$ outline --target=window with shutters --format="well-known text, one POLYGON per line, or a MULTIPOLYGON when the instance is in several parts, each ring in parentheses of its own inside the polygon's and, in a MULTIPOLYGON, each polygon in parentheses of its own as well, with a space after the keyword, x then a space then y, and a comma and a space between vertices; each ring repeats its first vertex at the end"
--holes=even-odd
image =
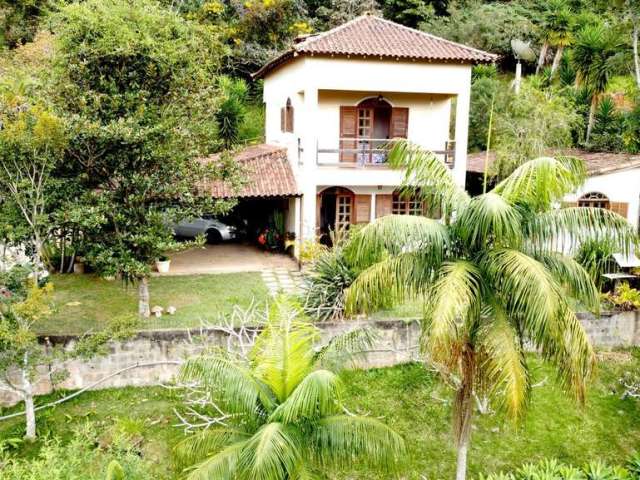
POLYGON ((425 210, 423 201, 416 195, 403 195, 399 193, 394 193, 392 199, 392 214, 397 215, 412 215, 419 216, 424 214, 425 210))
POLYGON ((607 196, 599 192, 589 192, 581 197, 578 201, 578 207, 590 207, 597 208, 610 209, 610 202, 607 196))
POLYGON ((284 133, 293 133, 294 129, 294 109, 292 105, 290 98, 288 98, 285 107, 281 108, 281 131, 284 133))

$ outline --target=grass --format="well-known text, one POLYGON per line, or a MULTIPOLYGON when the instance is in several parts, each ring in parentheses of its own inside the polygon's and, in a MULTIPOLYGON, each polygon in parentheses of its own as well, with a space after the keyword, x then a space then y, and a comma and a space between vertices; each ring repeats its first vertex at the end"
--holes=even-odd
MULTIPOLYGON (((251 273, 155 277, 150 278, 150 306, 159 305, 165 308, 171 305, 178 308, 174 316, 164 315, 159 318, 152 317, 142 322, 140 329, 198 327, 204 321, 212 322, 218 319, 220 315, 229 313, 234 305, 247 306, 254 300, 261 301, 267 297, 267 290, 259 274, 251 273)), ((76 334, 99 330, 105 327, 111 319, 129 315, 137 315, 137 289, 133 287, 125 288, 121 282, 105 280, 93 275, 53 275, 55 313, 49 318, 40 322, 36 327, 38 332, 44 334, 76 334)))
MULTIPOLYGON (((600 373, 590 388, 587 406, 579 407, 554 383, 552 370, 536 359, 532 359, 535 387, 527 416, 517 425, 497 413, 477 417, 470 453, 470 478, 477 478, 478 474, 513 468, 549 456, 577 466, 598 458, 613 463, 623 463, 640 444, 640 402, 632 399, 622 399, 616 383, 623 371, 640 368, 640 355, 637 350, 633 355, 626 353, 610 354, 600 364, 600 373)), ((400 478, 410 480, 453 478, 455 454, 451 439, 451 392, 434 374, 418 364, 345 373, 346 394, 345 403, 351 411, 379 417, 398 430, 404 437, 408 446, 408 457, 401 462, 400 478)), ((178 403, 174 393, 161 388, 91 391, 38 417, 40 433, 49 433, 64 442, 68 440, 74 428, 86 421, 95 422, 103 428, 132 421, 144 422, 144 440, 142 445, 144 458, 158 463, 158 479, 177 479, 179 475, 173 466, 172 447, 182 436, 181 431, 171 425, 176 422, 172 409, 178 403)), ((356 467, 348 472, 333 472, 329 477, 341 479, 381 479, 389 477, 356 467)), ((23 433, 21 420, 0 423, 0 439, 19 436, 23 433)), ((21 446, 16 455, 27 459, 36 454, 39 444, 21 446)))

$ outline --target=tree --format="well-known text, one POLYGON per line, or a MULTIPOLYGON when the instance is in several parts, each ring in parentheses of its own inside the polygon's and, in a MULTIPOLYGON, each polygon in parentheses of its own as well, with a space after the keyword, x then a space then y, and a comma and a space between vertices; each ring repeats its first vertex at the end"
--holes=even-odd
POLYGON ((443 206, 444 221, 412 216, 386 216, 354 233, 347 250, 352 262, 365 268, 347 291, 346 302, 348 312, 370 311, 394 301, 403 301, 409 296, 421 296, 426 302, 422 324, 422 346, 425 353, 446 374, 451 375, 456 385, 454 408, 454 429, 458 454, 456 479, 464 479, 472 427, 474 395, 491 395, 516 419, 521 417, 531 391, 530 375, 524 348, 533 348, 556 367, 560 382, 578 401, 583 401, 595 358, 586 334, 573 310, 574 299, 591 309, 598 310, 599 294, 589 274, 573 258, 558 251, 561 245, 571 248, 589 239, 609 236, 625 252, 636 239, 632 228, 624 218, 608 210, 591 208, 552 209, 552 205, 584 182, 585 170, 580 160, 571 158, 539 158, 525 163, 488 193, 472 198, 454 182, 446 166, 432 154, 404 140, 390 152, 390 163, 396 167, 407 167, 403 189, 419 193, 426 202, 443 206))
POLYGON ((50 282, 41 287, 31 279, 30 270, 24 267, 16 267, 0 275, 0 374, 0 389, 15 395, 23 401, 25 409, 26 431, 25 438, 33 441, 36 437, 36 411, 34 400, 36 386, 42 382, 58 383, 66 377, 67 373, 64 367, 64 361, 74 358, 88 358, 105 352, 103 348, 107 341, 113 338, 122 340, 131 334, 133 325, 129 318, 116 319, 106 329, 80 338, 71 349, 63 349, 45 348, 39 343, 36 331, 37 322, 52 314, 52 298, 53 286, 50 282))
MULTIPOLYGON (((46 192, 52 179, 53 170, 61 160, 66 143, 66 133, 63 121, 43 105, 31 104, 27 98, 10 90, 0 97, 0 195, 8 198, 10 202, 2 206, 6 214, 8 209, 17 208, 28 227, 28 236, 35 266, 40 267, 43 253, 43 244, 48 232, 47 201, 46 192)), ((38 267, 33 271, 37 281, 38 267)))
POLYGON ((475 0, 450 2, 448 9, 448 16, 434 16, 422 23, 420 29, 436 35, 510 58, 512 53, 511 46, 511 40, 517 38, 525 42, 530 40, 537 41, 536 27, 531 19, 536 15, 526 5, 520 2, 496 2, 486 3, 475 0))
POLYGON ((541 14, 542 18, 541 27, 543 40, 536 68, 536 75, 540 72, 545 63, 549 48, 555 46, 556 50, 551 71, 553 75, 557 69, 565 47, 570 43, 573 23, 573 14, 567 0, 550 0, 544 4, 544 9, 541 14))
POLYGON ((601 94, 606 90, 612 71, 612 57, 616 54, 620 44, 615 34, 601 26, 587 26, 579 31, 572 54, 572 62, 577 75, 577 83, 586 89, 590 98, 590 107, 586 135, 586 143, 589 143, 594 123, 596 110, 601 94))
POLYGON ((214 214, 226 211, 234 202, 212 200, 201 187, 209 180, 232 177, 231 161, 228 156, 215 163, 198 161, 199 157, 221 148, 215 117, 220 101, 216 79, 224 49, 216 33, 211 28, 199 26, 149 0, 92 0, 65 6, 55 19, 57 48, 54 68, 56 100, 69 120, 69 142, 65 162, 57 171, 57 176, 83 189, 78 196, 83 210, 96 217, 91 230, 83 232, 87 258, 98 271, 120 275, 125 282, 137 283, 139 287, 139 314, 149 316, 148 278, 151 262, 166 251, 176 248, 170 224, 205 212, 214 214))
POLYGON ((616 0, 616 3, 619 8, 622 8, 625 14, 631 23, 631 35, 635 77, 638 88, 640 88, 640 58, 639 47, 640 25, 640 1, 636 0, 616 0))
POLYGON ((551 77, 553 77, 560 64, 565 48, 570 45, 572 41, 573 19, 573 14, 566 0, 551 0, 549 4, 549 10, 547 18, 550 28, 548 35, 550 45, 556 49, 551 69, 551 77))
POLYGON ((221 418, 206 423, 209 427, 189 436, 176 447, 178 455, 187 465, 195 465, 186 473, 189 480, 216 478, 275 480, 314 478, 327 466, 349 467, 354 462, 379 467, 386 471, 391 471, 404 451, 403 441, 392 429, 375 418, 351 415, 340 402, 343 387, 338 375, 329 369, 346 359, 334 356, 355 338, 341 336, 315 352, 314 345, 320 332, 311 324, 300 320, 300 310, 281 296, 271 305, 268 318, 246 360, 230 357, 227 352, 208 354, 188 360, 181 370, 181 381, 198 385, 210 408, 201 415, 200 424, 207 413, 221 418))

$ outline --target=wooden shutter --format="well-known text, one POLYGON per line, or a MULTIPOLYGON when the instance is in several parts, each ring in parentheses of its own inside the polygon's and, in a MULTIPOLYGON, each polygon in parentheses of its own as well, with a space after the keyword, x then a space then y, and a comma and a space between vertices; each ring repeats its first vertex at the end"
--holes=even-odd
POLYGON ((286 132, 286 110, 283 106, 280 110, 280 124, 281 132, 286 132))
POLYGON ((339 147, 340 149, 340 162, 356 162, 356 155, 355 151, 357 147, 357 124, 358 118, 357 111, 357 107, 347 106, 340 106, 340 138, 341 138, 339 147), (353 152, 342 152, 343 149, 353 150, 353 152), (343 140, 346 139, 350 139, 352 138, 355 140, 343 140))
POLYGON ((289 132, 293 133, 294 131, 294 110, 293 106, 288 105, 286 109, 286 122, 287 132, 289 132))
POLYGON ((390 215, 392 212, 392 204, 393 194, 377 194, 376 197, 376 218, 379 218, 383 216, 390 215))
POLYGON ((316 228, 318 233, 321 227, 321 211, 322 199, 322 195, 323 194, 319 193, 316 196, 316 228))
POLYGON ((622 202, 610 202, 610 210, 620 215, 625 218, 627 218, 628 208, 628 203, 622 202))
POLYGON ((407 138, 408 130, 408 122, 409 108, 392 108, 391 120, 390 137, 393 138, 407 138))
POLYGON ((355 195, 355 208, 354 223, 359 224, 363 223, 367 223, 370 221, 371 209, 371 195, 355 195))

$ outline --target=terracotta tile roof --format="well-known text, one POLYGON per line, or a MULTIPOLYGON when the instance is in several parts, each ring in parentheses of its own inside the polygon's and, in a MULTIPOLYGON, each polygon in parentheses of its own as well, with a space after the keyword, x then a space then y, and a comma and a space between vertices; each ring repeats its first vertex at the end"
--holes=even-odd
POLYGON ((298 55, 310 55, 365 56, 369 57, 417 60, 425 60, 445 63, 449 62, 462 63, 490 63, 498 60, 496 55, 457 43, 371 15, 363 15, 333 29, 319 34, 306 36, 287 51, 268 63, 255 73, 253 77, 263 77, 274 69, 298 55))
MULTIPOLYGON (((559 155, 572 156, 580 158, 584 161, 589 175, 591 176, 600 175, 624 169, 640 167, 640 155, 635 155, 624 153, 598 152, 593 152, 577 149, 567 149, 561 150, 550 151, 548 155, 559 155)), ((467 172, 484 173, 485 152, 471 153, 467 157, 467 172)), ((495 154, 490 152, 489 159, 489 167, 495 159, 495 154)))
MULTIPOLYGON (((215 198, 226 198, 235 197, 239 198, 256 197, 296 196, 300 195, 291 166, 287 158, 287 150, 283 147, 263 144, 246 147, 235 154, 234 158, 243 170, 246 182, 236 190, 232 185, 222 181, 211 182, 203 188, 215 198)), ((202 160, 208 162, 216 162, 220 156, 216 154, 202 160)))

